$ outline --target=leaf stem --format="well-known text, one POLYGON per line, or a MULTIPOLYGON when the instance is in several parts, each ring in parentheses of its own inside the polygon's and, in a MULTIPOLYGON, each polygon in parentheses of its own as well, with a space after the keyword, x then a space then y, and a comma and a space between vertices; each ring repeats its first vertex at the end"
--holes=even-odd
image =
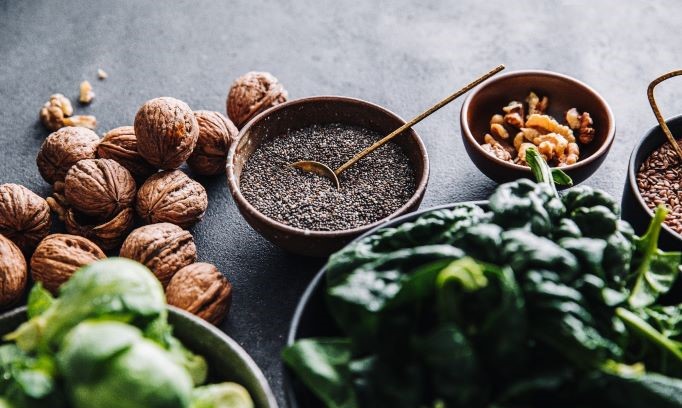
POLYGON ((676 343, 665 336, 649 324, 639 316, 624 308, 620 307, 616 309, 616 316, 622 320, 627 326, 642 337, 650 341, 660 347, 664 351, 669 353, 676 357, 682 363, 682 351, 676 343))

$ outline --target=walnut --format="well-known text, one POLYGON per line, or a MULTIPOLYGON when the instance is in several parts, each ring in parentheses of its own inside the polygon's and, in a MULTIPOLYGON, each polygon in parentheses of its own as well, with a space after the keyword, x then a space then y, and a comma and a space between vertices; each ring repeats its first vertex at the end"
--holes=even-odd
POLYGON ((519 128, 524 127, 524 108, 523 104, 517 101, 511 101, 506 107, 502 107, 505 114, 503 118, 505 123, 512 126, 519 128))
POLYGON ((147 266, 156 276, 165 287, 178 270, 196 261, 196 248, 191 233, 173 224, 167 223, 160 223, 143 226, 133 230, 123 243, 120 252, 120 256, 135 260, 147 266))
POLYGON ((19 248, 9 239, 0 234, 0 308, 6 308, 19 302, 23 295, 28 279, 27 266, 24 256, 19 248))
POLYGON ((145 222, 150 223, 168 222, 186 228, 201 220, 207 208, 208 202, 206 191, 202 185, 191 179, 180 170, 160 172, 150 177, 140 188, 137 195, 136 208, 137 213, 145 222))
POLYGON ((98 79, 103 80, 107 79, 108 78, 108 74, 103 69, 99 68, 98 67, 97 73, 98 79))
POLYGON ((95 154, 99 138, 93 131, 80 127, 66 127, 58 130, 49 135, 42 145, 38 154, 36 162, 41 175, 48 183, 53 184, 58 181, 63 181, 69 168, 80 160, 95 158, 95 154))
POLYGON ((481 146, 485 152, 500 160, 510 162, 512 158, 510 153, 498 142, 490 135, 486 134, 484 138, 485 143, 481 146))
POLYGON ((533 114, 528 117, 526 122, 526 126, 530 128, 540 129, 548 132, 557 133, 565 137, 569 142, 573 143, 575 140, 572 130, 567 126, 559 124, 555 119, 550 116, 546 115, 533 114))
POLYGON ((270 107, 275 106, 284 102, 288 99, 288 93, 275 77, 269 73, 265 72, 248 72, 248 73, 236 79, 231 86, 226 103, 228 116, 239 129, 253 117, 262 111, 270 107))
POLYGON ((54 234, 48 236, 39 244, 30 261, 32 280, 41 282, 46 289, 55 294, 60 286, 65 282, 81 267, 106 257, 100 248, 88 239, 79 236, 64 234, 54 234))
POLYGON ((134 223, 134 210, 131 208, 125 208, 109 220, 102 222, 95 220, 80 213, 76 210, 70 208, 64 212, 64 219, 66 230, 71 234, 78 235, 91 240, 101 248, 106 251, 112 250, 118 247, 132 228, 134 223))
POLYGON ((150 100, 141 106, 136 115, 134 122, 134 131, 137 138, 137 147, 140 154, 152 165, 165 170, 178 168, 191 154, 196 144, 199 131, 197 120, 188 105, 181 101, 170 97, 163 97, 150 100))
POLYGON ((545 96, 541 98, 536 94, 531 91, 526 99, 528 106, 528 115, 537 114, 541 115, 545 113, 548 107, 549 102, 547 97, 545 96))
POLYGON ((102 158, 111 159, 116 161, 128 170, 138 180, 143 180, 155 173, 157 169, 147 162, 139 153, 137 149, 137 140, 135 135, 133 126, 123 126, 111 130, 104 135, 97 148, 97 157, 102 158))
POLYGON ((0 234, 13 241, 24 253, 28 253, 34 249, 43 238, 49 234, 51 223, 51 217, 49 205, 44 199, 23 186, 15 184, 2 184, 0 188, 0 234))
POLYGON ((569 143, 567 148, 567 152, 565 156, 559 160, 558 165, 559 167, 563 167, 574 164, 579 160, 579 146, 575 143, 569 143))
POLYGON ((215 325, 219 325, 229 312, 232 298, 232 286, 214 265, 206 263, 194 263, 180 269, 172 278, 166 289, 167 302, 171 305, 178 307, 196 315, 215 325))
POLYGON ((490 123, 491 126, 495 124, 503 125, 504 123, 504 118, 503 116, 499 114, 496 114, 492 116, 490 123))
POLYGON ((83 104, 87 104, 91 103, 95 96, 92 85, 86 80, 81 82, 79 90, 79 102, 83 104))
POLYGON ((57 130, 63 127, 63 122, 64 118, 73 115, 73 109, 70 100, 60 93, 51 95, 49 100, 43 106, 40 111, 40 119, 44 126, 53 131, 57 130))
POLYGON ((87 159, 80 161, 70 168, 66 176, 64 186, 64 195, 69 204, 84 214, 106 220, 123 209, 131 207, 135 197, 136 187, 135 181, 129 171, 115 161, 108 159, 87 159))
POLYGON ((493 123, 490 127, 490 132, 491 130, 492 135, 496 136, 502 139, 507 139, 509 138, 509 134, 502 124, 493 123))
POLYGON ((575 130, 579 129, 580 125, 580 120, 579 118, 580 116, 576 108, 572 108, 567 111, 565 115, 565 119, 568 125, 571 129, 575 130))
POLYGON ((193 152, 187 161, 190 168, 194 173, 202 175, 216 175, 225 172, 228 151, 231 143, 237 138, 238 131, 232 122, 219 112, 207 111, 194 111, 199 127, 199 134, 196 146, 193 152))
POLYGON ((595 130, 592 126, 593 124, 593 120, 588 112, 583 112, 580 116, 579 137, 579 141, 584 144, 590 144, 594 138, 595 130))

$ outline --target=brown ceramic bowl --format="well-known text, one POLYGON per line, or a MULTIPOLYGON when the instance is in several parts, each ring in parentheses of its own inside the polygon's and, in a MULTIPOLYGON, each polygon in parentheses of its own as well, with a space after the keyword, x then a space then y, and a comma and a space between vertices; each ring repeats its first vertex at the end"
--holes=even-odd
POLYGON ((460 123, 465 148, 475 165, 487 176, 497 182, 506 182, 521 178, 532 178, 532 173, 528 167, 502 161, 486 153, 481 147, 485 134, 489 132, 491 117, 501 111, 512 100, 524 101, 530 91, 549 98, 549 106, 548 113, 563 124, 566 110, 575 107, 581 112, 588 111, 593 119, 596 133, 592 142, 587 145, 580 144, 580 158, 578 163, 561 168, 573 179, 575 185, 582 182, 598 169, 606 157, 615 137, 615 121, 611 109, 605 100, 592 88, 575 79, 558 73, 536 70, 510 72, 493 78, 485 82, 471 92, 462 105, 460 123))
POLYGON ((429 174, 429 164, 425 146, 416 132, 410 129, 404 132, 392 141, 401 147, 408 157, 415 171, 416 177, 416 191, 409 201, 388 217, 371 224, 349 230, 329 231, 308 231, 286 225, 263 215, 247 201, 241 193, 239 185, 242 169, 251 155, 263 141, 280 135, 291 129, 298 129, 315 124, 340 123, 365 127, 381 134, 387 134, 405 123, 399 116, 379 106, 359 99, 337 96, 317 96, 289 101, 269 109, 255 117, 241 129, 237 142, 233 143, 228 154, 227 165, 228 184, 237 207, 248 223, 265 238, 286 250, 308 256, 326 256, 341 248, 356 237, 388 220, 415 210, 419 207, 425 191, 429 174))

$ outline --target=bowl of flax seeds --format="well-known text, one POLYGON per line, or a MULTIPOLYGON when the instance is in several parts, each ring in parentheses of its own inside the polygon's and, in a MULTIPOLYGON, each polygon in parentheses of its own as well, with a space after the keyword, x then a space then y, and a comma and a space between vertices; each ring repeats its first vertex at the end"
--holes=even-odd
MULTIPOLYGON (((682 162, 658 125, 648 131, 633 150, 630 159, 627 179, 624 191, 622 204, 623 218, 629 221, 634 227, 638 234, 644 234, 652 218, 653 212, 660 204, 666 206, 669 212, 660 235, 659 245, 662 249, 678 251, 682 250, 682 162)), ((682 115, 670 119, 666 122, 672 133, 682 145, 682 115)))

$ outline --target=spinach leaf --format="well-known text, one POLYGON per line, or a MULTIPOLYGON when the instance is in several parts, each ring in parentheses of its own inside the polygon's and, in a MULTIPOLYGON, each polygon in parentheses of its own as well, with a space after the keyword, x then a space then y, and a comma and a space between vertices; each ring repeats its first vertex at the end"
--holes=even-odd
POLYGON ((39 315, 46 311, 51 306, 54 301, 54 297, 42 286, 41 282, 36 282, 30 291, 27 304, 27 314, 29 319, 30 319, 39 315))
POLYGON ((525 229, 539 236, 547 236, 565 212, 564 206, 548 184, 537 184, 525 179, 501 185, 489 199, 489 205, 493 213, 493 222, 506 229, 525 229))
POLYGON ((353 387, 349 365, 351 361, 351 344, 347 339, 319 338, 299 340, 295 344, 284 349, 281 355, 284 361, 297 375, 300 380, 329 408, 354 408, 358 405, 353 387))
POLYGON ((635 239, 636 252, 633 261, 634 265, 633 270, 631 293, 628 301, 633 308, 640 308, 653 304, 658 297, 668 292, 673 285, 678 276, 682 259, 682 252, 664 252, 657 247, 660 232, 668 211, 663 207, 658 207, 647 231, 641 238, 635 239))

